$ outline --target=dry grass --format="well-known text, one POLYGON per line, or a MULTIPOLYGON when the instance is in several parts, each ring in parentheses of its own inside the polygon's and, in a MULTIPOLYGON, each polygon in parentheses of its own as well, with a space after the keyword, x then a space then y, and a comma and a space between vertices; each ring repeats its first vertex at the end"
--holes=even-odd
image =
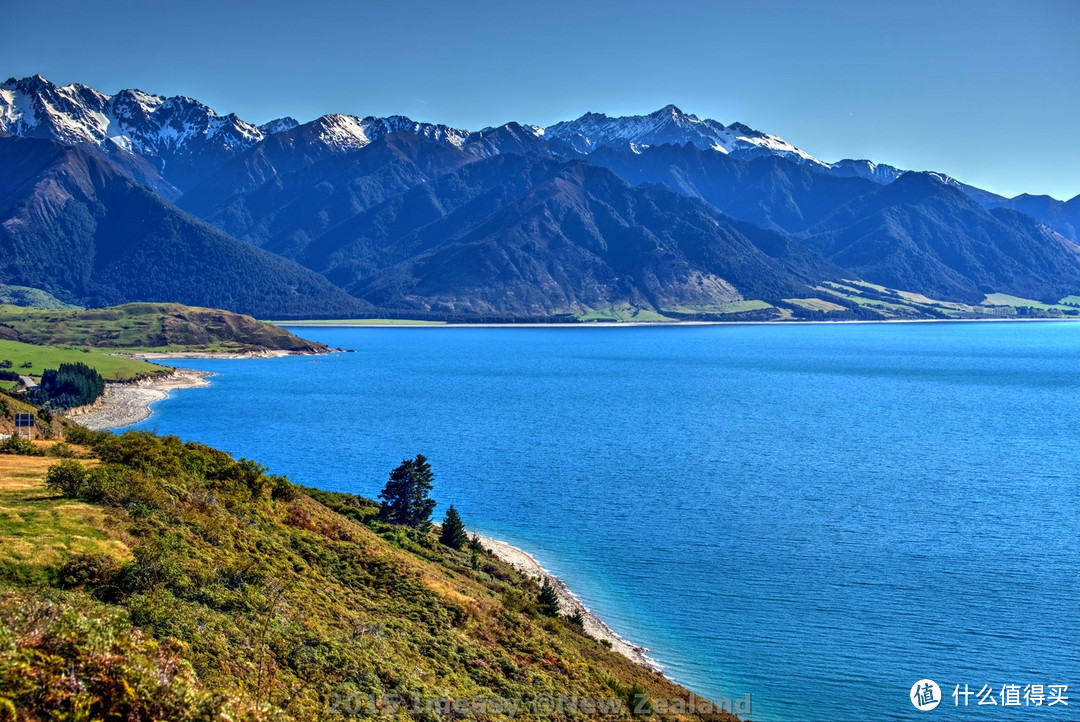
MULTIPOLYGON (((121 542, 107 537, 108 520, 103 507, 67 500, 45 489, 44 479, 49 467, 58 461, 53 458, 0 454, 0 565, 19 564, 42 568, 54 566, 72 554, 85 553, 106 554, 122 560, 131 559, 130 550, 121 542)), ((85 465, 97 464, 97 460, 86 460, 85 465)), ((38 442, 45 447, 53 442, 38 442)))

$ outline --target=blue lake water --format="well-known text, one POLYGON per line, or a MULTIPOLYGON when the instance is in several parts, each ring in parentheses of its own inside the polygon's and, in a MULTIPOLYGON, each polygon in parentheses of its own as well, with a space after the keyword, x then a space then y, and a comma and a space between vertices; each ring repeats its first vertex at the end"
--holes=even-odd
POLYGON ((440 512, 453 502, 469 527, 530 550, 624 636, 647 647, 672 678, 711 698, 753 696, 753 719, 1066 719, 1080 717, 1080 514, 1077 507, 1080 469, 1080 324, 1058 323, 919 324, 622 328, 297 328, 302 335, 356 353, 246 361, 185 360, 182 365, 218 372, 211 388, 179 391, 140 426, 203 441, 261 462, 301 484, 376 496, 392 467, 420 451, 432 461, 440 512), (1069 685, 1070 706, 1005 708, 999 695, 1003 684, 1069 685), (934 679, 946 697, 937 711, 920 714, 908 699, 913 682, 934 679), (954 707, 955 685, 992 689, 999 706, 954 707))

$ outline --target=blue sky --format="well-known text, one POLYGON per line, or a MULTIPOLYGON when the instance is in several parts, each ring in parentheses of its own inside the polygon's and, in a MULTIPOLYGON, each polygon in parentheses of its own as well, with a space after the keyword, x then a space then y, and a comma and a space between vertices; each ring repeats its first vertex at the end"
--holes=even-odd
POLYGON ((0 76, 41 74, 57 83, 82 82, 109 93, 130 86, 165 95, 186 94, 256 123, 289 114, 303 121, 331 112, 371 115, 398 114, 472 129, 513 120, 544 125, 592 110, 615 114, 644 113, 674 102, 684 110, 727 123, 738 121, 781 136, 825 161, 863 156, 907 168, 940 170, 972 184, 1011 196, 1025 191, 1069 199, 1080 192, 1080 0, 953 0, 746 0, 735 2, 614 0, 385 3, 331 0, 305 5, 294 0, 138 2, 37 0, 5 6, 0 76))

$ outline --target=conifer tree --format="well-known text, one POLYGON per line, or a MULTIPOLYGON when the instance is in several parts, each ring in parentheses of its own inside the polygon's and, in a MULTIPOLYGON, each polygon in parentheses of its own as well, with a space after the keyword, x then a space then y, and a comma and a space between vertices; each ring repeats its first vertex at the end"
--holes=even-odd
POLYGON ((408 526, 415 529, 427 530, 430 526, 430 516, 436 504, 428 495, 433 487, 433 475, 430 465, 422 454, 418 454, 414 459, 406 459, 390 473, 390 477, 379 497, 381 501, 380 518, 386 522, 408 526))
POLYGON ((456 549, 461 549, 468 543, 468 536, 459 514, 452 504, 447 511, 441 530, 440 541, 447 546, 456 549))
POLYGON ((557 591, 549 579, 545 577, 542 586, 538 599, 540 610, 543 614, 553 617, 557 617, 560 613, 560 609, 557 591))

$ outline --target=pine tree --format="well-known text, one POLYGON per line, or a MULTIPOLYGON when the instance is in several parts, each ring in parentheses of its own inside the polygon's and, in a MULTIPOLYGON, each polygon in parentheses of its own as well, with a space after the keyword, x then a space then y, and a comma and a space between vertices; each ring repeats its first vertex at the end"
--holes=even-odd
POLYGON ((445 519, 442 525, 440 540, 444 545, 456 549, 460 549, 464 547, 468 541, 468 536, 459 514, 452 504, 447 511, 445 519))
POLYGON ((557 591, 551 582, 549 578, 545 577, 538 598, 538 602, 541 613, 552 617, 556 617, 560 614, 560 609, 557 591))
POLYGON ((413 460, 406 459, 390 473, 390 477, 379 497, 381 501, 380 518, 386 522, 408 526, 416 529, 427 530, 430 526, 430 516, 436 504, 427 494, 433 489, 433 475, 430 465, 422 454, 418 454, 413 460))

